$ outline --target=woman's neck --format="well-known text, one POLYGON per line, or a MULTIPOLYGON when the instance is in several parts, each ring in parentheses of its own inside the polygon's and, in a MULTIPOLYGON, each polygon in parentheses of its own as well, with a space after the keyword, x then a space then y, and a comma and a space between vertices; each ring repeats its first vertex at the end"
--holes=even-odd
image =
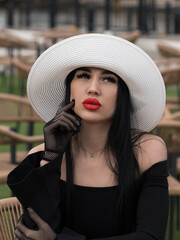
POLYGON ((84 154, 88 156, 88 155, 92 157, 94 153, 94 155, 98 155, 102 153, 105 148, 106 143, 107 139, 108 132, 109 130, 110 124, 95 123, 91 124, 93 123, 82 122, 82 124, 80 128, 80 132, 78 133, 77 137, 74 142, 73 145, 77 147, 75 148, 79 150, 78 151, 84 152, 84 154))

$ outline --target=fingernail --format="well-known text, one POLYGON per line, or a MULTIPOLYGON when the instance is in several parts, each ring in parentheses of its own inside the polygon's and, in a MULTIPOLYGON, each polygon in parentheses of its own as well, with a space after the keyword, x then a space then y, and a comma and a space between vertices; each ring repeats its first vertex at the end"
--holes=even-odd
POLYGON ((33 213, 34 213, 34 210, 30 207, 27 208, 28 212, 33 213))
POLYGON ((79 127, 80 126, 80 122, 78 121, 76 121, 76 123, 79 127))

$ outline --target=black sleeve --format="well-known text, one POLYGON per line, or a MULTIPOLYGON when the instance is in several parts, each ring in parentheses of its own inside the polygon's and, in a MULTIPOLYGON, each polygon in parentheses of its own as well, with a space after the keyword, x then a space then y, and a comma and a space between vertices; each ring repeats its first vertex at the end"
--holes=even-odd
MULTIPOLYGON (((163 161, 155 164, 142 174, 141 181, 141 185, 139 198, 137 207, 136 222, 136 231, 132 233, 125 235, 102 238, 92 239, 95 240, 163 240, 166 230, 168 215, 169 202, 168 191, 168 185, 167 178, 168 174, 167 169, 167 161, 163 161)), ((74 239, 81 240, 86 239, 86 237, 82 235, 79 235, 68 228, 64 228, 62 232, 58 235, 57 240, 76 240, 74 239)))
POLYGON ((28 218, 28 214, 26 209, 29 207, 33 208, 36 213, 40 215, 42 219, 48 223, 55 232, 59 232, 60 222, 61 217, 59 207, 59 200, 60 198, 59 187, 60 169, 62 160, 62 156, 47 164, 42 167, 40 167, 41 156, 42 152, 38 152, 33 154, 29 155, 8 175, 7 182, 8 185, 14 194, 20 201, 24 209, 24 217, 27 227, 31 228, 35 228, 30 221, 30 218, 28 218))

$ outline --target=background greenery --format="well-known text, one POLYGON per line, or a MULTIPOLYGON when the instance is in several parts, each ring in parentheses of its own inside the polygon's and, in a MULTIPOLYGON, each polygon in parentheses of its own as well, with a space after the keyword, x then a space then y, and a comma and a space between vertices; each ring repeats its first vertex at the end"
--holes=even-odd
MULTIPOLYGON (((23 83, 24 87, 26 85, 26 81, 18 78, 19 77, 14 77, 13 80, 13 84, 11 87, 13 92, 12 93, 17 95, 21 95, 22 85, 23 83)), ((10 89, 10 82, 12 79, 5 77, 3 73, 0 76, 0 92, 3 93, 9 93, 10 89)), ((7 184, 0 184, 0 198, 4 198, 13 196, 7 184)), ((177 211, 175 211, 174 226, 174 240, 176 240, 180 239, 180 230, 177 229, 177 211)), ((43 129, 44 123, 35 123, 34 126, 34 135, 39 135, 43 134, 43 129)), ((19 127, 18 133, 19 132, 25 135, 27 132, 28 124, 26 123, 21 123, 19 127)), ((171 88, 166 89, 168 97, 169 96, 175 96, 179 95, 175 87, 171 87, 171 88)), ((10 146, 8 145, 1 145, 0 148, 0 153, 5 152, 9 152, 10 150, 10 146)), ((23 144, 17 144, 17 151, 23 151, 27 150, 27 145, 23 144)), ((168 224, 166 236, 166 240, 169 240, 169 222, 168 220, 168 224)), ((16 126, 16 123, 1 123, 10 126, 16 126)), ((177 209, 177 202, 175 202, 175 209, 177 209)))

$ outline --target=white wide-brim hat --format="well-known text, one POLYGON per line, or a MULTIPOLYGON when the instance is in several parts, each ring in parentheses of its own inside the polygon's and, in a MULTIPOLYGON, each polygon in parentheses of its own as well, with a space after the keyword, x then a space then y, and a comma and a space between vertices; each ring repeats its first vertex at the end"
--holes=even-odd
POLYGON ((150 131, 157 125, 161 118, 164 111, 165 103, 165 88, 163 79, 157 67, 151 58, 141 49, 128 41, 115 36, 104 34, 98 34, 90 33, 71 37, 57 43, 49 48, 44 52, 40 56, 35 62, 28 76, 27 89, 27 94, 32 105, 35 110, 46 122, 51 120, 55 115, 59 107, 64 106, 65 95, 66 89, 65 84, 65 80, 68 74, 73 70, 80 67, 97 67, 109 70, 115 73, 121 77, 129 88, 133 110, 131 117, 132 127, 144 131, 150 131))

